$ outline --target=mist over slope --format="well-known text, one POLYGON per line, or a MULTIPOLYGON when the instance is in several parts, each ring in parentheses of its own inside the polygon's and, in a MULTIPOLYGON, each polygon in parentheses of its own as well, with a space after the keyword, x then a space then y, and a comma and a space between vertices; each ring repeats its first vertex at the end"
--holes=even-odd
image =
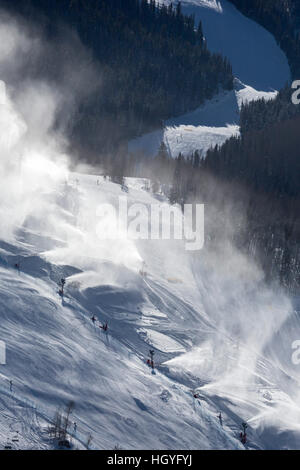
MULTIPOLYGON (((194 22, 193 17, 184 15, 179 6, 170 8, 158 7, 158 3, 136 0, 85 0, 17 0, 13 2, 6 0, 1 0, 0 5, 33 27, 40 27, 49 41, 55 39, 58 45, 64 38, 65 30, 79 37, 88 51, 89 60, 97 64, 97 74, 101 81, 101 89, 91 93, 90 87, 94 87, 94 80, 87 80, 89 95, 77 102, 77 107, 68 134, 73 146, 73 153, 93 163, 107 163, 108 153, 115 154, 122 149, 129 139, 161 126, 162 120, 181 114, 195 108, 218 93, 219 87, 231 91, 233 78, 230 64, 227 59, 219 54, 211 53, 203 40, 202 26, 194 22)), ((67 51, 61 62, 59 69, 64 69, 64 60, 71 62, 67 51)), ((52 72, 52 60, 43 65, 52 72)))

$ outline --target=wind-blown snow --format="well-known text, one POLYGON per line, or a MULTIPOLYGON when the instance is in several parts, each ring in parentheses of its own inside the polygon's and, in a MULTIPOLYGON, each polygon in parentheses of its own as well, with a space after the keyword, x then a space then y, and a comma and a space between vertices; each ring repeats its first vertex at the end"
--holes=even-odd
MULTIPOLYGON (((29 223, 9 241, 1 243, 0 338, 7 342, 7 365, 1 366, 0 389, 7 394, 2 395, 3 412, 0 405, 0 436, 3 446, 18 431, 22 438, 16 448, 50 448, 47 427, 57 408, 73 399, 76 405, 71 419, 78 423, 78 434, 72 438, 76 447, 83 447, 88 434, 93 433, 93 448, 114 448, 117 444, 124 448, 213 448, 240 449, 239 428, 243 420, 249 420, 249 448, 259 448, 296 447, 300 429, 298 405, 299 373, 291 361, 291 342, 300 335, 299 317, 284 294, 265 287, 261 270, 232 246, 225 243, 223 253, 213 253, 207 250, 197 255, 186 252, 183 241, 123 241, 123 247, 117 246, 119 256, 108 256, 109 248, 114 252, 115 242, 93 239, 92 251, 87 246, 96 223, 95 216, 98 201, 105 200, 117 205, 119 196, 123 194, 120 187, 99 177, 70 174, 67 184, 61 183, 61 196, 56 204, 59 214, 69 200, 69 208, 64 213, 66 224, 65 238, 58 242, 43 230, 41 217, 39 231, 29 223), (156 374, 152 374, 146 362, 149 346, 155 349, 156 374), (62 276, 68 278, 63 302, 58 293, 57 283, 62 276), (86 214, 86 224, 82 225, 80 213, 85 200, 95 209, 86 214), (80 249, 70 234, 80 226, 82 242, 80 249), (220 427, 217 415, 222 410, 225 428, 220 427), (139 275, 143 259, 146 264, 146 277, 139 275), (110 327, 106 334, 98 326, 107 321, 110 327), (136 261, 125 255, 131 245, 136 261), (199 389, 200 399, 193 399, 192 389, 199 389), (21 262, 21 274, 13 268, 16 261, 21 262), (94 326, 89 318, 94 314, 98 320, 94 326), (9 380, 13 380, 13 392, 9 393, 9 380)), ((129 201, 147 205, 157 202, 155 196, 142 189, 144 181, 128 179, 129 201)))
MULTIPOLYGON (((0 170, 4 181, 1 191, 2 240, 0 244, 0 339, 7 344, 7 364, 1 367, 0 438, 3 446, 19 435, 15 448, 51 448, 47 429, 57 409, 71 400, 76 403, 72 418, 79 426, 72 439, 76 447, 83 448, 92 432, 94 448, 114 448, 117 444, 124 448, 209 448, 240 449, 239 428, 241 420, 252 419, 249 445, 254 448, 279 445, 271 431, 274 425, 277 433, 285 431, 293 447, 293 433, 298 437, 297 416, 298 373, 289 362, 290 343, 300 329, 289 300, 281 293, 264 287, 261 270, 227 242, 219 254, 204 251, 197 256, 186 251, 184 240, 158 241, 102 238, 101 234, 115 224, 114 217, 101 217, 96 208, 102 203, 117 205, 121 187, 96 176, 69 174, 66 160, 59 151, 54 134, 45 131, 46 146, 42 145, 43 140, 30 134, 30 122, 25 121, 13 100, 7 94, 0 109, 2 130, 0 170), (155 349, 156 374, 152 374, 146 362, 149 346, 155 349), (59 296, 57 284, 62 277, 68 279, 64 299, 59 296), (191 389, 201 387, 201 400, 194 399, 191 389), (222 409, 224 428, 219 423, 216 416, 222 409), (107 333, 98 327, 107 321, 110 325, 107 333), (284 327, 293 324, 293 335, 286 333, 284 327), (145 261, 146 277, 139 274, 145 261), (10 161, 10 157, 19 155, 23 158, 10 161), (98 319, 94 326, 91 320, 93 314, 98 319), (288 412, 282 407, 289 399, 288 412), (14 266, 20 262, 20 275, 14 266), (276 348, 281 341, 286 347, 276 348), (14 387, 10 393, 10 379, 14 387)), ((128 179, 128 204, 141 203, 148 207, 157 202, 156 196, 144 190, 145 181, 128 179)))
MULTIPOLYGON (((97 176, 70 172, 63 137, 53 126, 62 98, 49 84, 28 79, 19 87, 7 87, 0 81, 0 218, 0 340, 6 342, 7 364, 0 366, 0 443, 18 449, 47 449, 53 447, 47 431, 56 411, 72 400, 76 404, 70 420, 77 423, 77 430, 71 429, 74 447, 86 448, 89 434, 93 435, 92 448, 111 449, 118 447, 132 449, 243 449, 239 436, 241 421, 249 422, 249 448, 296 448, 299 440, 299 367, 292 362, 292 342, 300 337, 299 306, 278 289, 266 286, 261 268, 234 247, 231 234, 235 231, 234 215, 228 211, 227 228, 222 223, 223 243, 219 249, 206 248, 199 253, 185 251, 185 240, 131 240, 123 236, 116 241, 100 236, 115 225, 115 217, 98 213, 99 203, 118 205, 118 198, 125 195, 120 186, 97 176), (155 350, 155 373, 146 365, 149 347, 155 350), (65 297, 59 295, 58 282, 66 277, 65 297), (216 416, 221 410, 224 422, 222 427, 216 416), (108 321, 107 334, 99 327, 108 321), (192 396, 197 388, 200 398, 192 396), (98 319, 93 325, 92 314, 98 319)), ((182 125, 188 128, 201 112, 208 133, 213 126, 214 110, 219 110, 218 132, 231 122, 233 108, 225 105, 232 101, 236 106, 257 91, 236 86, 235 93, 221 95, 201 110, 186 116, 182 125)), ((127 179, 129 204, 140 203, 148 209, 163 197, 145 190, 145 180, 127 179)), ((13 51, 0 50, 0 57, 13 69, 20 51, 19 28, 11 27, 13 51)))

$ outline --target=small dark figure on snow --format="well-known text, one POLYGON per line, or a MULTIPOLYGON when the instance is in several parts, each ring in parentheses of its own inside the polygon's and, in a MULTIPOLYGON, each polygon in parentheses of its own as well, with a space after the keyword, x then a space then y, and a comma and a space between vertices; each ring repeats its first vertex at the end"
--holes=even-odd
POLYGON ((11 380, 9 381, 10 387, 10 392, 14 391, 13 390, 13 381, 11 380))
POLYGON ((222 413, 220 412, 218 416, 219 420, 221 426, 223 427, 223 422, 222 413))
POLYGON ((245 445, 247 441, 247 437, 246 430, 248 426, 247 423, 243 422, 242 424, 243 430, 244 431, 240 433, 241 442, 245 445))
POLYGON ((75 421, 73 425, 74 433, 76 433, 77 429, 77 424, 75 421))
POLYGON ((242 425, 244 434, 245 432, 246 434, 246 430, 248 426, 246 422, 243 422, 242 425))
POLYGON ((108 330, 108 326, 107 321, 105 324, 101 325, 98 326, 102 329, 104 329, 102 330, 106 332, 108 330))
POLYGON ((63 298, 64 294, 64 289, 66 282, 67 281, 63 278, 62 278, 59 285, 60 285, 59 296, 60 294, 63 298))
POLYGON ((96 316, 95 318, 94 314, 91 318, 91 319, 93 323, 94 325, 96 321, 96 316))
POLYGON ((146 265, 145 261, 143 261, 142 266, 139 272, 139 273, 142 277, 146 277, 147 275, 146 269, 146 265))

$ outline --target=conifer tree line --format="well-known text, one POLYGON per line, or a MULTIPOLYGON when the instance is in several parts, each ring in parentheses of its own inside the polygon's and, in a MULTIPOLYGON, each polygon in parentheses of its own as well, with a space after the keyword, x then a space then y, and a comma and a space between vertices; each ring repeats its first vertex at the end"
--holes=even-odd
MULTIPOLYGON (((159 187, 165 193, 171 204, 183 204, 189 202, 205 203, 207 212, 213 212, 217 206, 218 215, 224 218, 223 227, 227 224, 226 216, 229 206, 233 212, 243 212, 247 224, 241 224, 242 229, 237 219, 235 226, 235 242, 248 254, 254 257, 263 268, 267 279, 272 280, 276 279, 289 290, 296 292, 300 289, 300 224, 299 220, 300 206, 300 115, 298 111, 295 116, 281 121, 275 121, 263 127, 244 131, 240 137, 233 137, 220 146, 210 149, 204 159, 198 150, 184 158, 180 153, 174 160, 170 156, 167 147, 163 142, 155 159, 150 162, 145 158, 144 168, 138 167, 139 171, 131 174, 138 176, 146 175, 153 181, 152 188, 155 193, 159 187)), ((218 232, 220 224, 206 227, 207 240, 221 240, 223 235, 218 232)))
POLYGON ((244 104, 242 106, 240 114, 240 125, 242 134, 252 130, 260 130, 274 124, 286 121, 300 115, 300 107, 292 103, 292 94, 294 91, 288 83, 283 89, 281 89, 275 99, 269 100, 262 99, 244 104))
POLYGON ((13 0, 0 0, 0 4, 32 21, 44 22, 43 30, 55 37, 57 27, 63 22, 76 31, 84 45, 90 50, 101 71, 102 88, 100 93, 81 105, 73 127, 72 137, 83 156, 92 155, 97 159, 100 155, 113 150, 129 139, 160 126, 165 119, 178 115, 195 108, 222 89, 233 89, 233 79, 231 66, 227 59, 220 55, 209 52, 203 33, 201 23, 195 24, 194 16, 187 16, 182 13, 180 2, 175 6, 160 5, 154 0, 13 0))
MULTIPOLYGON (((297 291, 300 285, 300 256, 299 252, 300 230, 299 222, 300 190, 299 180, 300 176, 300 132, 300 107, 293 104, 291 99, 293 91, 288 83, 278 94, 275 100, 263 100, 253 101, 242 106, 240 118, 241 137, 233 137, 222 146, 211 149, 208 153, 202 169, 211 172, 234 187, 235 184, 243 184, 248 193, 248 201, 246 205, 248 224, 244 240, 250 251, 254 247, 263 263, 267 275, 278 277, 283 284, 297 291)), ((259 23, 272 33, 288 58, 293 79, 300 79, 300 0, 230 0, 240 11, 259 23)))
POLYGON ((209 169, 217 175, 246 183, 255 190, 259 190, 279 198, 285 196, 294 198, 300 198, 300 186, 299 182, 300 172, 300 160, 299 156, 300 142, 300 115, 288 120, 268 126, 260 130, 252 130, 244 133, 242 137, 232 137, 221 146, 210 149, 204 162, 205 167, 209 169))
POLYGON ((290 291, 298 292, 300 287, 300 253, 299 249, 300 233, 299 215, 300 211, 300 188, 299 184, 300 168, 299 150, 300 146, 300 115, 282 123, 277 123, 265 129, 248 132, 240 138, 233 137, 220 147, 209 150, 206 158, 202 158, 200 152, 196 151, 185 157, 181 154, 172 159, 166 145, 162 143, 156 157, 152 160, 141 155, 128 156, 123 168, 126 176, 148 177, 151 181, 151 189, 154 194, 163 193, 171 204, 178 204, 183 207, 185 203, 196 202, 205 204, 206 218, 206 246, 222 242, 225 233, 219 229, 233 223, 234 242, 246 253, 255 259, 262 267, 267 280, 272 281, 277 280, 290 291), (232 222, 231 217, 227 218, 228 210, 232 214, 243 214, 241 223, 238 217, 232 222), (215 213, 218 213, 218 220, 214 221, 215 213))

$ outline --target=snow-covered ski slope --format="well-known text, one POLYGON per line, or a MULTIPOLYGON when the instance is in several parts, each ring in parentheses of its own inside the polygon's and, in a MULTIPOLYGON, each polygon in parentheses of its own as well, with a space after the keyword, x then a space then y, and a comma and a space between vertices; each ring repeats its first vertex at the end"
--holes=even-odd
MULTIPOLYGON (((7 343, 7 364, 0 367, 0 439, 3 446, 18 433, 20 443, 12 443, 15 448, 51 448, 46 428, 58 407, 63 407, 70 399, 76 403, 72 418, 78 425, 77 434, 73 438, 74 446, 83 448, 90 432, 93 437, 92 448, 121 448, 190 449, 194 448, 243 449, 239 439, 240 423, 246 419, 249 424, 249 448, 290 448, 299 446, 299 375, 297 367, 291 363, 291 342, 300 337, 299 316, 288 297, 265 286, 261 271, 226 241, 222 253, 213 253, 206 250, 197 254, 186 251, 184 240, 101 240, 96 233, 102 233, 115 221, 96 216, 98 203, 118 205, 119 196, 124 196, 120 186, 91 175, 70 174, 67 180, 55 185, 55 191, 40 196, 49 207, 55 205, 57 216, 55 227, 52 218, 42 224, 32 217, 18 232, 16 238, 1 242, 0 261, 0 338, 7 343), (154 375, 146 363, 149 346, 155 349, 156 370, 154 375), (64 299, 59 296, 57 283, 64 276, 67 280, 64 299), (110 329, 105 333, 99 326, 107 321, 110 329), (223 428, 217 418, 219 411, 223 416, 223 428), (198 390, 200 399, 193 398, 193 390, 198 390), (20 261, 21 273, 13 266, 20 261), (98 319, 95 325, 91 321, 92 314, 98 319), (10 379, 14 384, 10 393, 10 379)), ((157 197, 144 190, 144 180, 128 179, 128 204, 139 203, 147 207, 158 202, 157 197)))
MULTIPOLYGON (((201 405, 193 399, 190 386, 168 377, 168 369, 163 367, 154 374, 145 363, 149 346, 154 345, 158 363, 191 348, 193 329, 198 325, 206 330, 209 326, 206 321, 197 320, 197 311, 178 294, 166 276, 173 274, 172 259, 165 259, 165 269, 161 265, 161 256, 166 244, 155 250, 147 245, 140 248, 129 241, 97 243, 85 214, 80 214, 68 229, 75 232, 72 244, 55 241, 48 228, 43 234, 29 229, 21 231, 15 244, 1 242, 1 289, 0 298, 1 336, 7 343, 7 363, 1 370, 1 392, 3 404, 0 414, 2 446, 18 432, 20 440, 19 448, 48 448, 47 427, 57 408, 74 399, 76 406, 72 417, 77 423, 81 436, 93 435, 93 447, 103 449, 119 445, 123 448, 213 448, 241 448, 234 431, 226 427, 223 431, 216 418, 216 410, 205 403, 201 405), (67 278, 66 292, 63 301, 58 294, 57 282, 63 276, 67 278), (143 255, 146 260, 149 273, 144 280, 139 273, 143 255), (106 320, 109 324, 109 330, 106 334, 98 326, 106 320), (161 281, 152 277, 152 271, 160 273, 161 281), (21 274, 14 267, 15 261, 20 262, 21 274), (90 319, 93 313, 98 319, 94 326, 90 319), (13 380, 13 392, 9 392, 9 380, 13 380)), ((67 185, 63 184, 59 198, 64 202, 61 209, 67 210, 65 224, 70 225, 71 210, 64 205, 67 198, 74 208, 83 209, 85 199, 91 202, 103 199, 114 203, 122 193, 119 186, 101 181, 100 188, 96 183, 96 178, 73 175, 67 185)), ((143 191, 130 188, 130 200, 149 204, 154 199, 143 191)), ((186 278, 187 265, 176 275, 186 278)), ((75 446, 82 447, 75 436, 75 446)), ((139 182, 133 182, 135 187, 140 187, 139 182)))
MULTIPOLYGON (((203 155, 212 146, 222 143, 231 136, 239 133, 239 110, 242 102, 253 100, 260 98, 272 99, 276 93, 290 78, 290 71, 286 57, 271 34, 259 25, 244 16, 231 4, 225 0, 218 1, 212 0, 183 0, 182 5, 185 14, 194 14, 196 21, 201 20, 209 49, 214 52, 219 52, 228 57, 233 67, 233 72, 236 79, 233 92, 222 93, 193 112, 183 116, 166 121, 164 130, 158 130, 133 140, 129 144, 129 151, 142 151, 150 156, 156 153, 162 140, 166 143, 172 156, 177 156, 179 152, 186 155, 197 149, 201 151, 203 155)), ((170 0, 165 0, 160 3, 170 4, 170 0)))
MULTIPOLYGON (((145 190, 145 180, 127 179, 128 193, 122 191, 121 187, 95 175, 70 172, 62 135, 53 129, 57 113, 69 98, 68 94, 34 78, 24 80, 22 65, 25 50, 44 51, 42 42, 16 22, 5 17, 4 25, 0 20, 0 33, 5 35, 0 52, 1 77, 9 83, 8 91, 0 80, 0 341, 6 342, 6 365, 0 365, 0 444, 19 449, 53 449, 47 430, 57 410, 72 401, 76 404, 70 420, 77 423, 77 430, 70 428, 74 447, 85 448, 90 434, 93 438, 90 448, 112 449, 117 446, 125 449, 243 449, 239 436, 242 420, 249 423, 249 448, 299 448, 300 420, 299 397, 299 366, 292 362, 292 343, 300 338, 299 300, 289 298, 277 288, 267 287, 260 268, 236 249, 231 241, 237 226, 241 227, 242 219, 228 210, 218 226, 218 208, 206 222, 225 234, 221 246, 210 249, 208 245, 200 252, 187 252, 185 240, 132 240, 122 236, 115 240, 115 216, 103 213, 104 204, 118 205, 120 196, 128 196, 128 203, 143 204, 141 222, 148 220, 150 205, 165 202, 162 194, 152 194, 145 190), (146 364, 149 347, 155 350, 155 374, 146 364), (59 294, 58 281, 66 279, 64 299, 59 294), (107 321, 109 328, 106 334, 100 326, 107 321), (223 428, 216 416, 221 412, 223 417, 223 428), (97 320, 94 325, 91 319, 93 314, 97 320)), ((183 217, 177 207, 177 223, 183 217)))

